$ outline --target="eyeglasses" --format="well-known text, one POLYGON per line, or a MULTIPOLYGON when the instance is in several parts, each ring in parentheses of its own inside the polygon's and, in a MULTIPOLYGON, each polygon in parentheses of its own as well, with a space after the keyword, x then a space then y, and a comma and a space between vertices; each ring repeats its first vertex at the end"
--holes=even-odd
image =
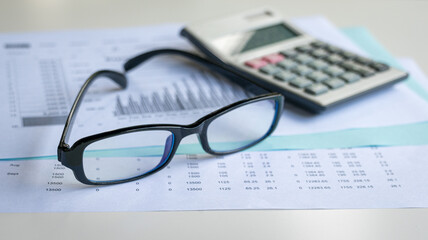
MULTIPOLYGON (((74 102, 65 124, 58 148, 58 160, 65 166, 72 170, 77 180, 85 184, 96 185, 103 185, 127 182, 139 179, 150 175, 166 167, 173 157, 182 139, 190 134, 197 134, 203 149, 208 153, 215 155, 225 155, 244 150, 258 143, 270 135, 277 126, 283 107, 283 96, 277 93, 271 93, 258 96, 236 102, 212 112, 189 125, 161 124, 140 125, 122 128, 93 135, 79 139, 70 147, 67 143, 76 113, 89 86, 100 77, 106 77, 112 80, 122 88, 127 88, 127 79, 124 73, 107 70, 101 70, 91 75, 82 86, 74 102)), ((172 49, 162 49, 144 53, 129 60, 124 64, 125 74, 152 57, 160 55, 170 54, 180 56, 194 61, 222 75, 242 81, 244 77, 223 65, 218 64, 188 52, 172 49)))

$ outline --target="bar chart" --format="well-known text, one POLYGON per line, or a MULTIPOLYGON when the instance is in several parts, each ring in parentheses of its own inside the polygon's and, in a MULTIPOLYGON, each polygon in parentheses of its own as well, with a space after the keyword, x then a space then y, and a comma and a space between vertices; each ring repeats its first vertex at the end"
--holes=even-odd
POLYGON ((138 95, 129 95, 125 97, 117 95, 116 99, 114 115, 119 116, 172 112, 187 111, 203 109, 213 109, 218 108, 248 97, 246 92, 225 80, 205 72, 202 72, 184 77, 178 82, 173 82, 171 86, 164 87, 160 90, 147 93, 142 93, 138 95))

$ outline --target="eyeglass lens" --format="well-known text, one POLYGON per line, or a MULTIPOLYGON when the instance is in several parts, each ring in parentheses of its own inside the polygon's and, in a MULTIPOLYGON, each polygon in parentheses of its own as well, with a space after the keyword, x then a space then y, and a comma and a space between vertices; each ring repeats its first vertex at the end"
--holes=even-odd
POLYGON ((168 158, 173 146, 174 136, 171 132, 160 130, 150 130, 124 134, 100 140, 93 143, 87 146, 83 154, 83 167, 85 175, 91 182, 104 182, 124 180, 143 175, 154 170, 163 165, 168 158))
POLYGON ((242 148, 255 142, 264 137, 269 131, 273 124, 276 112, 276 102, 270 99, 255 102, 235 109, 220 116, 213 120, 209 125, 207 129, 207 135, 208 143, 211 149, 216 152, 228 152, 242 148))

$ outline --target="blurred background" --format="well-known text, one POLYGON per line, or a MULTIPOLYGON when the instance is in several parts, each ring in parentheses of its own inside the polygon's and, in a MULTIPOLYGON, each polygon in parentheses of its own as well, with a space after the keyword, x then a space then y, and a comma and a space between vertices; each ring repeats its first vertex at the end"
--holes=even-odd
POLYGON ((426 51, 426 44, 428 40, 428 32, 425 26, 428 22, 428 1, 424 0, 360 0, 356 1, 348 0, 301 0, 297 1, 279 0, 258 1, 254 0, 239 1, 221 0, 183 0, 177 1, 165 0, 37 0, 1 0, 0 5, 0 32, 46 31, 72 29, 110 28, 136 26, 175 22, 185 23, 234 13, 267 5, 277 9, 286 18, 314 15, 324 15, 339 27, 364 26, 395 56, 411 56, 419 63, 424 71, 428 73, 428 55, 426 51))

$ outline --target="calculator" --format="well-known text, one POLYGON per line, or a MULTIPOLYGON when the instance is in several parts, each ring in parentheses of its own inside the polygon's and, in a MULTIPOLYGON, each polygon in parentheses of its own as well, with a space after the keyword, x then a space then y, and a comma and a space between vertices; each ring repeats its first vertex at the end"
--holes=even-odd
MULTIPOLYGON (((286 21, 271 9, 265 8, 259 10, 245 12, 237 15, 190 24, 181 30, 181 35, 185 37, 199 49, 209 58, 226 67, 238 73, 253 84, 273 92, 278 92, 285 96, 285 99, 312 112, 321 112, 338 104, 384 86, 390 85, 408 77, 407 73, 380 62, 359 55, 315 38, 305 33, 286 21)), ((241 85, 246 83, 238 81, 241 85)))

